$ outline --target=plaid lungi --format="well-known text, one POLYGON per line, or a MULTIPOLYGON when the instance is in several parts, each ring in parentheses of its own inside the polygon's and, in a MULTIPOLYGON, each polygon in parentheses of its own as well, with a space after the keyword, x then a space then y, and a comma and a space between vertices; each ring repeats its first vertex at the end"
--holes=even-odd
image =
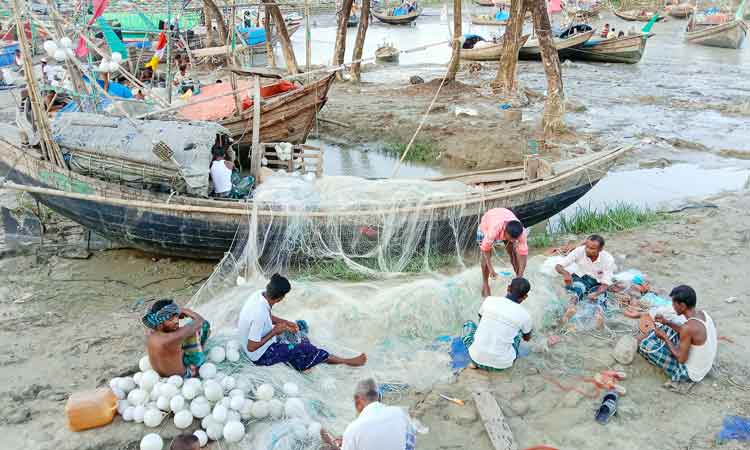
MULTIPOLYGON (((679 363, 676 358, 671 352, 665 342, 656 336, 653 330, 641 342, 637 351, 642 355, 652 364, 663 369, 672 381, 678 382, 690 380, 685 364, 679 363)), ((670 327, 658 323, 655 325, 665 332, 674 346, 679 347, 680 343, 678 333, 670 327)))

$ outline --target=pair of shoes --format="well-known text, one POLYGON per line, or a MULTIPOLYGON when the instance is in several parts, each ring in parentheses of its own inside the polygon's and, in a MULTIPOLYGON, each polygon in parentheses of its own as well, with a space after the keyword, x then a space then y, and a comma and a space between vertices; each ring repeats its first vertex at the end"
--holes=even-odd
POLYGON ((619 396, 617 392, 613 390, 606 393, 603 398, 602 403, 597 411, 595 416, 595 420, 599 423, 603 425, 607 424, 612 416, 616 414, 617 408, 617 403, 619 396))

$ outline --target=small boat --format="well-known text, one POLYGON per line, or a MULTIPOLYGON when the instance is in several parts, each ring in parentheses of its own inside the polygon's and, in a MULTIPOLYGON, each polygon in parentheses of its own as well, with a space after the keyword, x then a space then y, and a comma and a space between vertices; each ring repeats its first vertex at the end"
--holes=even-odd
POLYGON ((359 23, 359 17, 355 14, 351 14, 347 20, 347 27, 350 28, 356 27, 359 23))
POLYGON ((568 15, 575 18, 579 20, 586 20, 591 19, 599 15, 600 12, 604 9, 605 5, 599 2, 595 2, 586 6, 579 4, 569 6, 564 2, 563 8, 568 15))
POLYGON ((666 7, 666 11, 671 17, 679 19, 685 19, 694 11, 694 6, 686 3, 685 4, 669 5, 666 7))
POLYGON ((492 7, 502 5, 510 6, 510 1, 502 0, 473 0, 473 1, 476 5, 481 6, 492 7))
POLYGON ((399 61, 399 56, 400 52, 394 45, 390 44, 384 44, 379 46, 375 53, 376 61, 384 63, 394 63, 399 61))
POLYGON ((695 21, 695 16, 689 21, 686 31, 686 40, 691 43, 707 46, 724 48, 739 49, 743 42, 748 32, 748 25, 742 20, 735 19, 721 24, 715 24, 699 23, 695 21))
MULTIPOLYGON (((659 13, 654 11, 640 10, 629 10, 625 11, 621 10, 613 10, 613 13, 618 17, 624 20, 629 21, 649 22, 654 15, 659 13)), ((665 20, 665 16, 659 15, 657 21, 665 20)))
POLYGON ((504 26, 508 24, 508 20, 496 20, 493 15, 471 15, 471 23, 475 25, 496 26, 504 26))
POLYGON ((372 13, 375 18, 384 23, 394 25, 399 25, 408 24, 416 20, 422 13, 423 9, 419 6, 415 11, 402 15, 389 15, 393 13, 393 8, 382 10, 374 10, 372 13))
POLYGON ((581 47, 568 49, 565 56, 567 59, 574 60, 600 62, 634 64, 639 62, 645 50, 646 44, 652 33, 646 33, 632 36, 627 36, 611 39, 605 39, 593 38, 583 44, 581 47))
MULTIPOLYGON (((499 61, 501 54, 502 54, 503 42, 499 42, 490 44, 479 48, 463 49, 460 50, 460 59, 471 61, 499 61)), ((525 43, 530 36, 525 34, 522 38, 521 45, 525 43)), ((483 43, 488 41, 479 41, 483 43)))
MULTIPOLYGON (((553 40, 561 60, 567 57, 567 50, 576 48, 581 46, 593 36, 594 31, 589 26, 585 25, 589 31, 577 32, 573 34, 571 29, 566 30, 559 36, 555 36, 553 40), (564 34, 569 32, 571 34, 564 34)), ((532 37, 519 49, 519 59, 526 60, 541 60, 541 50, 537 37, 532 37)), ((582 27, 583 25, 579 25, 576 27, 582 27)))

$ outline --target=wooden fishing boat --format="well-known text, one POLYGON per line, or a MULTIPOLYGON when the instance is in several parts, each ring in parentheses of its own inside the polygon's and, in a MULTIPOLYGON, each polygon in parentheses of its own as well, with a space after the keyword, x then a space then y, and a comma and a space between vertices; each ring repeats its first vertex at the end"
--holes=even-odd
POLYGON ((471 23, 475 25, 496 26, 504 26, 508 24, 508 20, 496 20, 493 16, 487 15, 471 15, 471 23))
POLYGON ((416 10, 404 15, 398 16, 394 16, 388 15, 388 10, 373 10, 372 15, 380 21, 387 24, 398 25, 408 24, 416 20, 422 13, 423 9, 422 7, 418 7, 416 10))
POLYGON ((510 1, 502 0, 473 0, 473 1, 476 5, 481 6, 492 7, 502 5, 510 6, 510 1))
POLYGON ((248 216, 257 214, 257 235, 272 240, 281 238, 288 222, 296 217, 315 218, 341 218, 352 227, 352 236, 360 236, 355 231, 365 226, 378 226, 388 214, 422 214, 436 220, 436 228, 417 236, 421 242, 439 237, 446 252, 451 246, 455 252, 457 238, 466 243, 471 241, 461 237, 475 232, 481 215, 476 212, 499 207, 510 208, 527 227, 542 222, 574 203, 606 175, 607 170, 630 148, 619 148, 551 165, 554 172, 518 180, 508 180, 500 171, 471 174, 465 182, 477 186, 476 190, 459 198, 437 199, 429 202, 399 203, 395 211, 391 205, 386 212, 379 206, 362 207, 356 210, 311 208, 303 210, 291 210, 284 205, 248 200, 243 202, 175 195, 130 187, 75 173, 40 158, 36 150, 2 140, 0 144, 0 170, 8 176, 2 187, 28 192, 37 200, 54 211, 113 241, 151 253, 203 259, 221 259, 230 248, 240 224, 247 223, 248 216), (466 212, 455 220, 457 207, 466 212))
MULTIPOLYGON (((567 49, 574 49, 581 46, 592 37, 594 30, 584 32, 575 34, 569 37, 563 38, 554 37, 553 39, 556 50, 557 49, 561 59, 567 58, 567 49)), ((541 60, 541 49, 539 46, 538 38, 535 37, 528 40, 519 50, 519 59, 526 60, 541 60)))
POLYGON ((736 49, 740 48, 748 32, 748 25, 744 21, 735 19, 725 23, 717 25, 696 23, 691 19, 688 24, 686 32, 686 40, 691 43, 707 46, 736 49))
POLYGON ((599 13, 603 10, 605 5, 599 2, 597 2, 585 7, 577 6, 568 6, 564 2, 563 8, 568 15, 575 18, 579 20, 586 20, 591 19, 599 15, 599 13))
MULTIPOLYGON (((629 21, 649 22, 654 14, 659 14, 658 12, 642 10, 613 10, 613 13, 618 17, 624 20, 629 21)), ((664 20, 665 16, 659 15, 658 21, 664 20)))
POLYGON ((378 48, 375 52, 376 61, 386 63, 394 63, 399 61, 399 55, 400 53, 398 49, 392 45, 383 45, 378 48))
POLYGON ((634 36, 628 36, 612 39, 591 39, 585 43, 580 47, 569 49, 566 53, 566 58, 572 60, 600 62, 634 64, 639 62, 643 55, 648 39, 654 34, 648 33, 634 36))
MULTIPOLYGON (((499 61, 502 51, 503 45, 502 41, 491 45, 479 48, 465 49, 460 49, 460 58, 464 60, 473 61, 499 61)), ((521 46, 529 39, 529 35, 524 35, 522 37, 521 46)))
POLYGON ((667 13, 674 18, 681 19, 685 19, 694 11, 694 6, 689 4, 681 4, 677 5, 668 5, 666 8, 667 13))

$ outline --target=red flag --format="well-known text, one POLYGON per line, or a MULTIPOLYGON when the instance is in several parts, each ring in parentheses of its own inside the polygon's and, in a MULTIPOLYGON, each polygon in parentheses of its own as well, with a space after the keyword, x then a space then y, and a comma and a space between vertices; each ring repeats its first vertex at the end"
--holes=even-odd
POLYGON ((160 50, 162 49, 166 46, 167 40, 166 36, 162 31, 159 35, 158 40, 156 46, 156 50, 160 50))
POLYGON ((88 25, 92 25, 96 19, 102 15, 104 11, 108 6, 109 0, 93 0, 93 17, 89 20, 88 25))
POLYGON ((79 37, 77 46, 75 50, 75 53, 77 57, 82 58, 86 57, 89 51, 87 47, 86 43, 83 37, 79 37))

